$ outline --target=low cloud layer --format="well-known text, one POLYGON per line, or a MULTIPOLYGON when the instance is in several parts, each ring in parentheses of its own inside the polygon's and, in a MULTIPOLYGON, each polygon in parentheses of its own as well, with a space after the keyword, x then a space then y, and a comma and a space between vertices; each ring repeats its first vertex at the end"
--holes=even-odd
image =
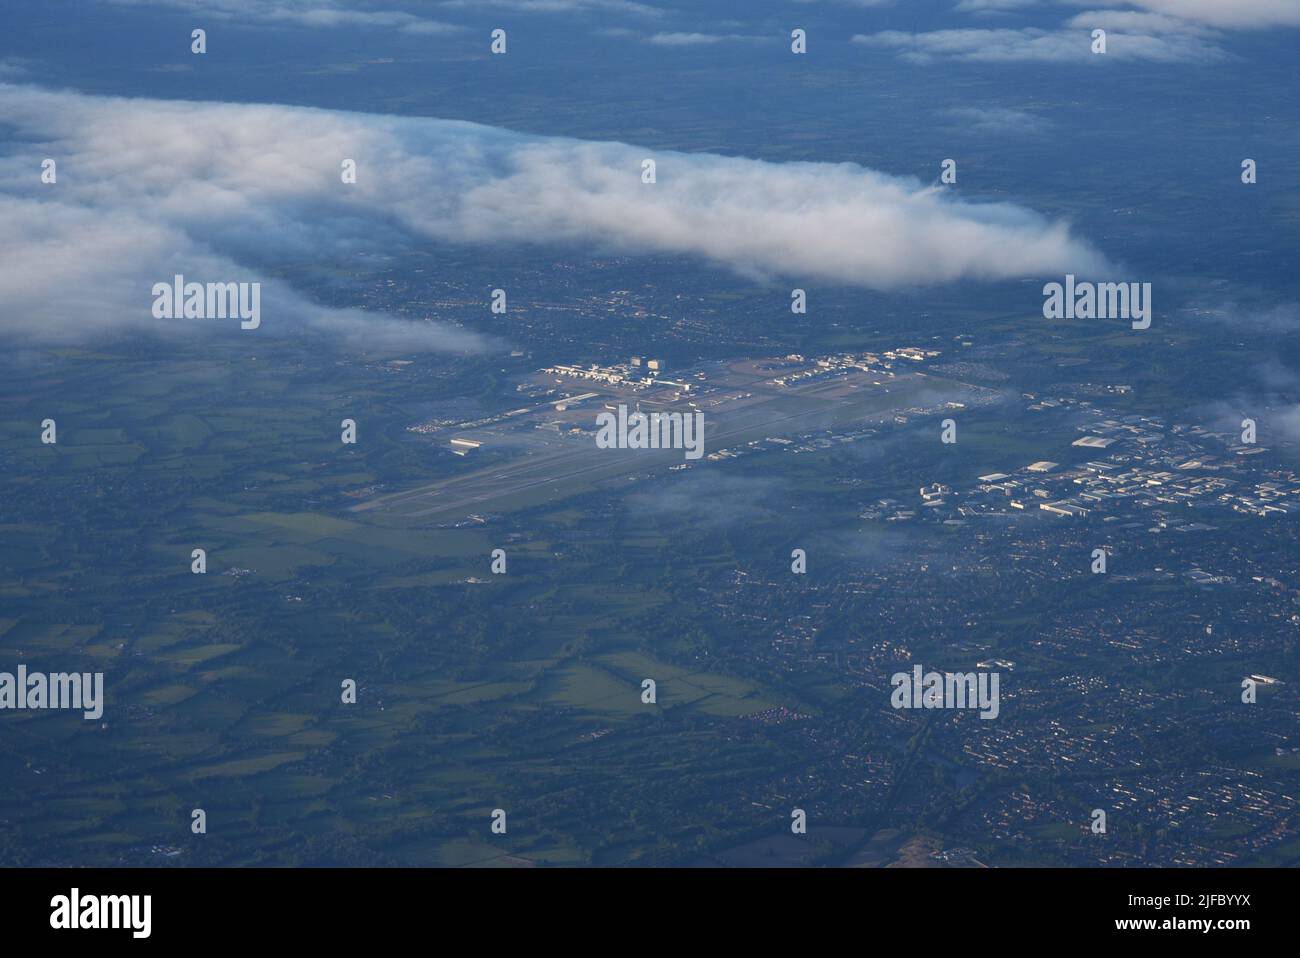
POLYGON ((1042 116, 1022 110, 999 107, 961 107, 944 110, 941 115, 970 132, 993 136, 1009 136, 1038 134, 1050 129, 1053 124, 1042 116))
POLYGON ((181 9, 198 16, 195 26, 209 27, 209 21, 242 25, 280 25, 313 28, 356 28, 386 30, 419 35, 448 34, 462 31, 466 27, 426 16, 431 11, 438 16, 473 14, 485 10, 506 14, 556 14, 631 15, 644 18, 657 18, 664 12, 653 6, 633 0, 436 0, 253 0, 106 0, 120 6, 181 9))
POLYGON ((1300 4, 1293 0, 1057 0, 1068 5, 1133 8, 1227 29, 1259 29, 1277 26, 1300 26, 1300 4))
POLYGON ((988 29, 984 28, 950 29, 916 33, 889 31, 852 37, 855 44, 892 51, 902 58, 919 64, 940 60, 959 60, 973 62, 1031 62, 1103 65, 1114 60, 1134 60, 1166 63, 1219 61, 1227 55, 1215 41, 1213 32, 1200 26, 1155 15, 1120 11, 1100 11, 1077 15, 1060 28, 1044 29, 1033 27, 988 29), (1107 30, 1107 54, 1092 53, 1092 30, 1098 28, 1107 30))
POLYGON ((645 38, 648 43, 661 46, 708 46, 729 43, 771 43, 773 38, 738 34, 712 34, 692 32, 660 32, 645 38))
MULTIPOLYGON (((487 10, 505 14, 560 14, 623 15, 651 19, 682 16, 683 8, 666 8, 633 0, 438 0, 432 3, 415 0, 105 0, 120 6, 182 9, 218 23, 285 25, 312 28, 347 28, 382 29, 414 34, 444 34, 464 30, 463 26, 443 20, 487 10)), ((1282 26, 1300 26, 1300 4, 1294 0, 955 0, 952 10, 958 14, 1005 17, 1038 8, 1079 7, 1163 15, 1166 19, 1224 29, 1260 29, 1282 26)), ((894 6, 897 0, 834 0, 835 5, 847 8, 880 8, 894 6)), ((1157 48, 1150 41, 1162 38, 1163 33, 1138 33, 1147 39, 1146 48, 1157 48)), ((704 34, 695 27, 681 26, 678 34, 704 34)), ((1030 59, 1044 59, 1040 52, 1030 59)), ((810 4, 817 0, 798 0, 810 4)))
POLYGON ((352 0, 109 0, 119 6, 174 8, 192 12, 201 19, 194 26, 208 28, 210 21, 243 25, 262 24, 279 24, 316 28, 369 28, 393 30, 405 33, 428 35, 456 32, 460 27, 414 14, 406 10, 386 8, 383 4, 352 0))
POLYGON ((585 12, 629 14, 652 18, 662 16, 664 11, 654 6, 632 0, 441 0, 440 7, 452 10, 476 11, 484 8, 519 13, 554 14, 581 13, 585 12))
MULTIPOLYGON (((0 84, 0 127, 11 131, 0 167, 0 244, 13 251, 0 282, 0 322, 5 330, 36 338, 73 337, 128 325, 157 327, 149 311, 149 288, 179 272, 198 281, 265 281, 258 266, 318 262, 363 249, 398 253, 436 241, 457 244, 560 244, 591 252, 646 253, 699 257, 752 277, 840 283, 883 289, 912 285, 1095 272, 1105 266, 1101 256, 1060 224, 1012 203, 963 203, 950 191, 844 164, 772 163, 713 155, 652 151, 623 144, 536 137, 464 122, 356 114, 292 107, 107 98, 0 84), (58 160, 58 184, 40 183, 41 159, 58 160), (357 183, 345 185, 339 176, 344 159, 356 160, 357 183), (658 183, 642 183, 642 159, 656 159, 658 183)), ((323 310, 281 282, 263 293, 263 309, 365 330, 382 318, 323 310)), ((472 333, 422 323, 431 348, 463 349, 483 345, 472 333)))
POLYGON ((1300 5, 1291 0, 1134 0, 1135 4, 1154 11, 1198 20, 1221 27, 1254 29, 1275 26, 1300 26, 1300 5))
POLYGON ((1277 26, 1300 26, 1300 4, 1292 0, 958 0, 954 9, 960 12, 979 13, 1000 13, 1023 10, 1033 7, 1058 6, 1117 8, 1152 12, 1187 21, 1228 29, 1259 29, 1277 26))
POLYGON ((958 26, 925 32, 887 31, 853 36, 853 43, 891 51, 907 61, 924 64, 940 60, 995 62, 1088 63, 1100 65, 1113 60, 1137 60, 1161 63, 1215 62, 1229 56, 1222 44, 1225 31, 1300 26, 1300 0, 959 0, 953 8, 955 24, 963 22, 963 13, 982 18, 997 17, 1000 24, 1033 10, 1072 9, 1066 21, 1056 26, 1000 26, 996 28, 958 26), (1098 28, 1107 31, 1107 51, 1104 57, 1091 52, 1091 31, 1098 28))

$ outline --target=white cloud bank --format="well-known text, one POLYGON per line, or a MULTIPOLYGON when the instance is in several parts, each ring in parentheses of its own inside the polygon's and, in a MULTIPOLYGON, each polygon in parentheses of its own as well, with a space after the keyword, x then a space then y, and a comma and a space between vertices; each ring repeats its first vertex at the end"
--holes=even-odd
POLYGON ((959 0, 952 9, 958 14, 1010 16, 1030 8, 1092 8, 1074 15, 1058 28, 955 28, 921 32, 889 31, 853 36, 854 43, 892 51, 905 60, 921 63, 950 59, 978 62, 1041 62, 1102 64, 1114 59, 1165 63, 1218 61, 1228 57, 1221 44, 1223 30, 1243 30, 1300 26, 1300 0, 959 0), (1090 35, 1093 28, 1106 29, 1108 36, 1107 55, 1101 58, 1090 51, 1090 35))
POLYGON ((995 136, 1010 136, 1042 133, 1052 127, 1052 121, 1034 113, 1010 108, 988 106, 951 108, 943 111, 942 115, 958 123, 966 130, 979 134, 995 136))
MULTIPOLYGON (((14 133, 0 162, 0 247, 10 251, 0 271, 0 328, 34 338, 73 338, 130 325, 157 329, 148 290, 178 272, 198 282, 254 281, 267 263, 313 263, 360 249, 399 252, 435 241, 458 244, 567 244, 588 251, 696 256, 750 276, 842 283, 882 289, 911 285, 1097 272, 1106 265, 1100 255, 1059 223, 1011 203, 963 203, 953 193, 847 164, 785 163, 650 150, 627 145, 528 136, 466 122, 356 114, 295 107, 108 98, 0 84, 0 128, 14 133), (44 156, 59 161, 57 185, 38 182, 44 156), (357 184, 341 183, 340 164, 345 158, 357 161, 357 184), (641 182, 642 158, 656 158, 658 183, 641 182)), ((323 311, 280 282, 262 294, 263 329, 284 325, 285 314, 366 337, 408 332, 431 348, 464 349, 483 345, 474 335, 452 327, 403 323, 353 311, 323 311)))
POLYGON ((435 3, 431 0, 107 0, 120 6, 171 8, 187 11, 196 16, 195 26, 207 27, 209 19, 220 23, 285 25, 313 28, 362 28, 385 29, 412 34, 444 34, 462 31, 464 27, 422 16, 432 6, 437 11, 459 14, 487 11, 524 14, 611 14, 655 18, 664 14, 661 9, 633 0, 441 0, 435 3))
POLYGON ((448 23, 427 19, 402 9, 389 9, 377 4, 342 0, 109 0, 120 6, 153 7, 169 7, 191 12, 197 17, 194 26, 208 28, 210 20, 222 23, 251 24, 281 24, 317 28, 351 27, 388 29, 406 33, 427 35, 453 33, 463 28, 448 23))
POLYGON ((647 17, 660 17, 666 12, 659 8, 632 0, 442 0, 440 6, 450 9, 463 10, 499 9, 515 13, 559 14, 592 12, 603 13, 628 14, 647 17))
POLYGON ((702 46, 735 43, 763 43, 772 42, 773 38, 768 37, 738 34, 712 34, 693 32, 659 32, 645 38, 645 42, 658 46, 679 47, 702 46))
POLYGON ((1277 26, 1300 26, 1300 4, 1294 0, 958 0, 954 8, 958 12, 973 13, 1008 12, 1049 5, 1121 8, 1143 10, 1179 19, 1227 29, 1260 29, 1277 26))
POLYGON ((917 63, 951 59, 974 62, 1035 62, 1103 65, 1113 60, 1137 60, 1164 63, 1220 61, 1227 55, 1215 41, 1215 33, 1204 27, 1158 15, 1128 11, 1105 10, 1079 14, 1061 28, 968 28, 919 32, 888 31, 852 37, 855 44, 893 51, 902 58, 917 63), (1096 27, 1107 31, 1107 54, 1093 54, 1091 32, 1096 27))
POLYGON ((1300 0, 1061 0, 1069 5, 1080 6, 1133 7, 1175 18, 1227 29, 1260 29, 1278 26, 1300 26, 1300 0))

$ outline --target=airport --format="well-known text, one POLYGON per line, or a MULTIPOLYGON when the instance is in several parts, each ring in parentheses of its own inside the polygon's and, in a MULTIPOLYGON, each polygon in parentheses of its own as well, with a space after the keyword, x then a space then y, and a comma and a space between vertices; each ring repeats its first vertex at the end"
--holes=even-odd
POLYGON ((811 358, 798 355, 710 362, 678 372, 672 381, 659 376, 664 364, 653 359, 649 369, 636 356, 627 363, 589 366, 553 365, 521 378, 515 392, 531 404, 474 420, 446 425, 444 419, 408 427, 461 460, 484 459, 486 465, 401 491, 382 493, 351 507, 352 512, 450 524, 484 512, 507 512, 551 502, 628 476, 699 463, 681 463, 678 452, 664 447, 602 449, 597 441, 603 416, 616 416, 620 407, 651 416, 678 415, 705 425, 698 442, 711 450, 703 461, 731 458, 756 448, 792 444, 796 437, 827 433, 821 442, 864 439, 866 429, 922 415, 995 401, 995 390, 929 374, 923 368, 939 351, 905 347, 878 353, 850 353, 811 358))

